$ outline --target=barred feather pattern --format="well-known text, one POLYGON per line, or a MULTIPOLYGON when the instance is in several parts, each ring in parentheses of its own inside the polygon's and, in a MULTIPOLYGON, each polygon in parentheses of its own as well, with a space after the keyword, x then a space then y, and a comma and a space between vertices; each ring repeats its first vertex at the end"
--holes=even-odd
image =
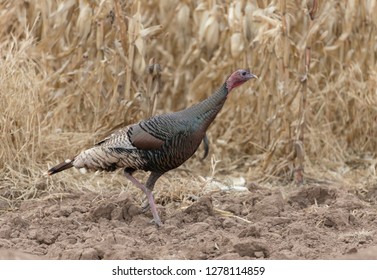
POLYGON ((85 168, 91 170, 100 170, 113 171, 118 168, 128 167, 134 169, 142 169, 145 164, 141 159, 137 150, 131 143, 127 136, 127 132, 131 126, 128 126, 118 131, 102 141, 98 143, 93 147, 82 152, 76 156, 73 162, 73 166, 77 168, 85 168))

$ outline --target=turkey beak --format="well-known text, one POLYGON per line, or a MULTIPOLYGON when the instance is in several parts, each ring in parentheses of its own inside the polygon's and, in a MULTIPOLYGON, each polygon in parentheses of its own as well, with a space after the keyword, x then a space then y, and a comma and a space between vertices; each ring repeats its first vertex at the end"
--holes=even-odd
POLYGON ((247 73, 247 77, 246 75, 247 80, 255 78, 255 79, 259 79, 257 78, 259 77, 251 73, 247 73))
POLYGON ((250 80, 252 78, 259 79, 258 76, 251 73, 250 74, 250 80))

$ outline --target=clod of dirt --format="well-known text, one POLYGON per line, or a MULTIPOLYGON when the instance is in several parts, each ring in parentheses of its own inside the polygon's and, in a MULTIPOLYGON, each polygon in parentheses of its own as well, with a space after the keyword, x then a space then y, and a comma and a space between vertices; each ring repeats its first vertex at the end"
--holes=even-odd
POLYGON ((350 210, 359 209, 363 207, 364 206, 362 201, 354 195, 349 193, 346 194, 341 196, 337 199, 333 205, 334 207, 338 208, 342 208, 350 210))
POLYGON ((357 248, 353 247, 347 251, 347 254, 354 254, 358 252, 357 248))
POLYGON ((38 243, 42 244, 46 244, 49 245, 54 243, 60 234, 57 232, 52 233, 47 230, 41 229, 33 229, 29 231, 28 237, 31 239, 35 239, 38 243))
POLYGON ((1 227, 0 228, 0 238, 3 239, 9 239, 11 237, 12 229, 9 225, 5 225, 1 227))
POLYGON ((207 217, 215 215, 214 214, 214 212, 211 197, 203 197, 199 199, 199 201, 193 204, 184 210, 185 216, 186 216, 185 220, 186 224, 188 222, 192 223, 203 222, 207 217))
POLYGON ((251 225, 241 231, 238 236, 239 238, 252 237, 258 238, 260 237, 260 233, 261 229, 260 228, 255 226, 256 225, 251 225))
POLYGON ((29 227, 29 223, 26 220, 19 216, 17 216, 12 219, 11 218, 12 227, 15 228, 20 229, 24 229, 28 227, 29 227))
POLYGON ((299 235, 303 234, 305 228, 305 224, 301 222, 294 222, 289 225, 288 224, 288 229, 289 235, 293 236, 295 235, 299 235))
POLYGON ((104 202, 102 203, 91 211, 90 215, 91 215, 93 220, 97 223, 100 218, 104 218, 110 220, 111 220, 111 215, 112 211, 116 208, 116 205, 113 203, 108 203, 104 202))
POLYGON ((111 220, 119 220, 119 221, 123 220, 123 209, 119 207, 114 208, 110 215, 111 216, 111 220))
POLYGON ((340 229, 346 227, 348 224, 348 220, 349 216, 348 212, 344 211, 341 209, 329 209, 325 215, 324 221, 324 225, 327 227, 332 227, 336 229, 340 229))
POLYGON ((225 217, 224 219, 223 217, 222 224, 222 228, 225 229, 236 228, 238 225, 237 221, 233 218, 231 218, 225 217))
POLYGON ((246 256, 251 257, 262 258, 266 258, 270 256, 269 250, 266 243, 263 241, 256 239, 251 239, 245 242, 241 242, 234 245, 234 250, 242 257, 246 256))
POLYGON ((196 235, 200 234, 209 230, 210 226, 208 223, 202 222, 200 222, 193 224, 190 228, 187 234, 196 235))
POLYGON ((135 205, 132 201, 128 200, 122 207, 122 211, 123 217, 124 220, 128 221, 132 220, 133 217, 140 214, 140 212, 141 212, 139 207, 135 205))
POLYGON ((129 199, 123 199, 125 200, 120 200, 115 203, 114 202, 106 203, 108 202, 103 202, 98 206, 91 211, 90 214, 92 217, 93 221, 98 222, 101 217, 108 220, 131 221, 133 216, 140 214, 140 209, 129 199))
POLYGON ((58 211, 58 216, 69 217, 69 216, 73 211, 73 207, 69 206, 62 206, 60 209, 59 213, 58 211))
POLYGON ((255 205, 254 212, 258 213, 259 216, 268 217, 275 216, 279 216, 280 212, 284 210, 284 200, 281 192, 277 190, 277 192, 263 199, 255 205))
POLYGON ((376 260, 377 258, 377 246, 373 246, 371 247, 358 250, 353 250, 349 253, 351 254, 344 255, 341 259, 358 260, 376 260), (355 252, 356 253, 351 253, 351 252, 355 252))
POLYGON ((295 191, 289 196, 288 201, 289 204, 300 209, 302 209, 314 204, 330 204, 335 198, 336 200, 337 193, 336 189, 331 187, 313 186, 305 186, 295 191))
POLYGON ((92 260, 101 259, 103 258, 103 254, 101 257, 96 249, 92 248, 85 248, 82 252, 80 258, 82 260, 92 260))

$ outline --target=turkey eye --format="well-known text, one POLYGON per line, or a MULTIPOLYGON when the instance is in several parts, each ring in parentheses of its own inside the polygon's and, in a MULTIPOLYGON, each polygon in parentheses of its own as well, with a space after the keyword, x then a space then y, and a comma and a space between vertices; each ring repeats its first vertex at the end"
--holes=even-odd
POLYGON ((246 74, 246 71, 242 71, 241 74, 243 76, 247 75, 246 74))

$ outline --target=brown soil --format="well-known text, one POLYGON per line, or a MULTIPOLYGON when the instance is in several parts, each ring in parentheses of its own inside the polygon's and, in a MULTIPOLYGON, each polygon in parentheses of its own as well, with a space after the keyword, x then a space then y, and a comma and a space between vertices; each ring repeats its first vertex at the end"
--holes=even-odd
POLYGON ((254 184, 249 186, 249 192, 218 192, 201 198, 186 209, 159 205, 159 211, 165 226, 159 229, 150 223, 151 219, 150 213, 141 213, 139 206, 127 193, 109 193, 101 196, 93 193, 78 193, 68 197, 23 202, 17 210, 0 214, 0 259, 176 259, 305 259, 362 258, 377 259, 377 241, 375 237, 377 225, 376 198, 373 190, 360 194, 344 187, 313 185, 296 188, 270 187, 262 187, 254 184))

